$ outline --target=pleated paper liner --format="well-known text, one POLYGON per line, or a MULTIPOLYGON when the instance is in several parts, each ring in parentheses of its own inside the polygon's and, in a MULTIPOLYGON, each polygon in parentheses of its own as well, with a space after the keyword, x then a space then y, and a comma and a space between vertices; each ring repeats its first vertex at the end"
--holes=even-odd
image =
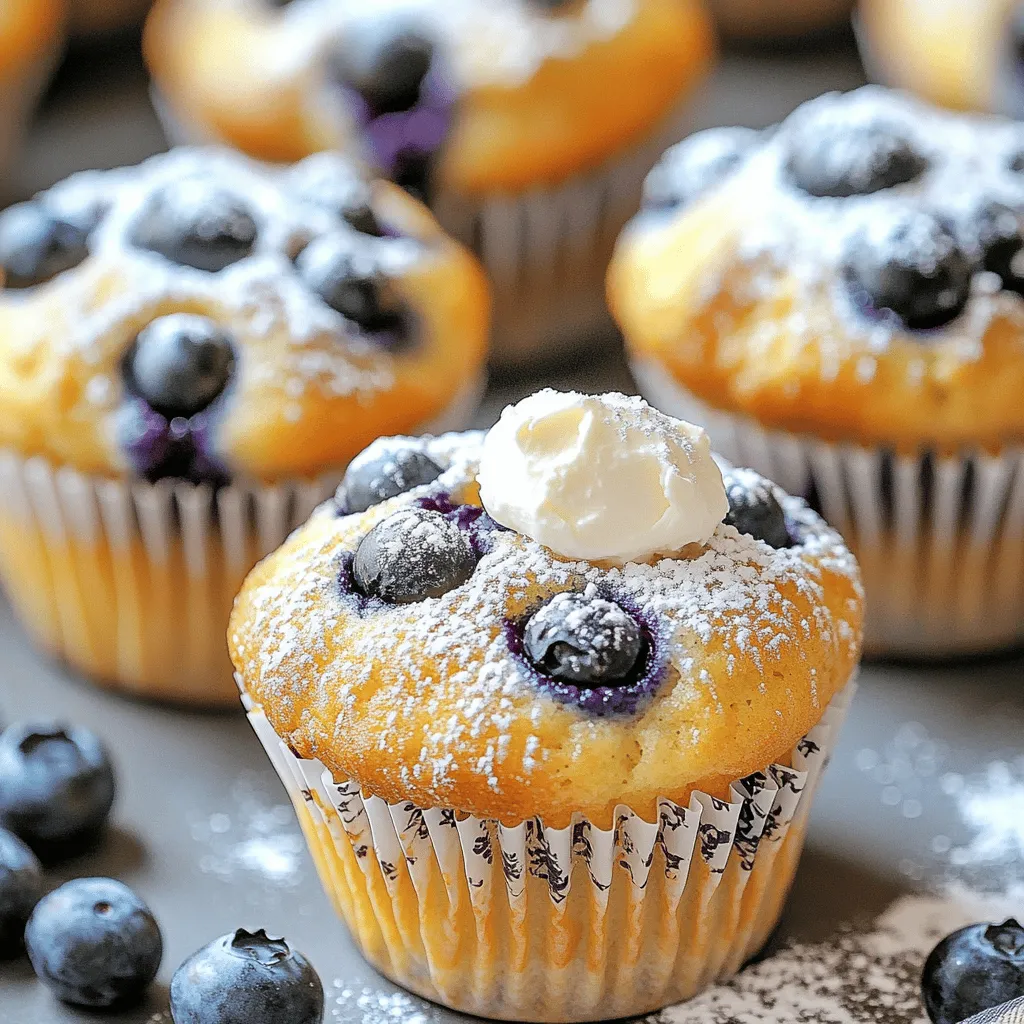
MULTIPOLYGON (((639 207, 643 180, 666 148, 688 134, 690 96, 625 153, 617 154, 597 167, 556 184, 542 184, 525 192, 475 196, 450 193, 437 195, 431 204, 440 223, 451 235, 475 252, 488 274, 493 291, 491 365, 508 370, 535 364, 550 364, 593 346, 612 342, 617 336, 605 303, 605 273, 619 232, 639 207)), ((168 137, 179 144, 210 144, 210 132, 179 114, 164 94, 152 87, 153 102, 168 137)))
POLYGON ((680 387, 660 364, 634 362, 632 369, 644 396, 667 413, 705 425, 716 451, 735 464, 753 467, 793 494, 815 495, 827 520, 841 532, 859 559, 867 595, 866 649, 869 654, 926 657, 961 655, 1009 647, 1024 642, 1024 448, 1009 448, 997 456, 972 450, 953 456, 895 454, 887 450, 824 442, 812 437, 767 429, 746 417, 713 408, 680 387))
MULTIPOLYGON (((285 481, 270 485, 241 481, 219 489, 180 481, 145 482, 93 476, 7 451, 0 451, 0 575, 17 616, 38 645, 93 680, 139 697, 205 706, 233 706, 237 699, 225 637, 232 602, 250 568, 287 538, 335 490, 345 468, 331 469, 315 479, 285 481)), ((435 432, 464 427, 475 410, 483 384, 475 380, 459 394, 449 409, 423 432, 435 432)))
POLYGON ((439 808, 425 809, 363 795, 356 783, 334 778, 319 761, 300 758, 279 738, 263 712, 250 701, 239 678, 249 719, 290 795, 326 891, 366 958, 385 976, 421 996, 466 1013, 508 1020, 580 1021, 616 1018, 645 1013, 687 998, 736 971, 761 948, 776 924, 796 869, 812 799, 856 686, 851 680, 786 760, 733 783, 725 800, 695 792, 686 807, 660 799, 653 822, 626 806, 616 807, 614 828, 602 830, 578 815, 568 828, 551 829, 535 818, 512 827, 439 808))

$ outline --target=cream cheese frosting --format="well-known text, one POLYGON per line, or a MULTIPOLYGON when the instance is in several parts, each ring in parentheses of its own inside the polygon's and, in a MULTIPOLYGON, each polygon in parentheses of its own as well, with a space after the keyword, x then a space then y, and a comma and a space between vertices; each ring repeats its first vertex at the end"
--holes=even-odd
POLYGON ((705 430, 657 411, 640 398, 613 393, 597 396, 543 390, 506 409, 483 441, 479 478, 481 501, 492 518, 565 557, 622 564, 678 551, 689 544, 706 544, 729 509, 721 473, 713 458, 705 430))

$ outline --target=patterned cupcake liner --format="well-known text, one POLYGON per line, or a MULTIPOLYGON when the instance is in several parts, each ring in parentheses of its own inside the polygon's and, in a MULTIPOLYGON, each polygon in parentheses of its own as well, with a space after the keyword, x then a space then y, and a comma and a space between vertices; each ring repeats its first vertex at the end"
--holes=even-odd
POLYGON ((729 461, 757 469, 793 494, 815 495, 827 520, 844 535, 859 559, 867 594, 866 650, 873 655, 940 657, 983 652, 1024 642, 1024 449, 1008 448, 997 456, 974 450, 944 457, 927 452, 901 455, 886 450, 825 442, 813 437, 764 428, 750 418, 716 409, 680 387, 661 364, 635 361, 632 368, 643 394, 656 406, 673 415, 705 425, 716 450, 729 461))
POLYGON ((796 869, 812 799, 856 686, 851 680, 783 764, 773 764, 732 784, 725 800, 695 791, 686 807, 662 798, 653 822, 624 805, 615 809, 613 829, 601 829, 578 814, 566 829, 546 828, 538 818, 509 826, 439 808, 424 809, 363 794, 357 783, 333 777, 320 761, 300 758, 279 737, 262 711, 250 701, 238 677, 249 719, 289 793, 326 891, 366 957, 384 976, 422 996, 463 1012, 498 1019, 566 1022, 617 1018, 648 1012, 690 997, 713 982, 736 972, 765 942, 777 922, 796 869))
MULTIPOLYGON (((639 207, 643 180, 667 147, 688 133, 691 94, 633 146, 586 173, 573 176, 557 184, 537 186, 525 192, 488 195, 481 198, 451 193, 438 195, 432 204, 438 219, 447 232, 476 253, 492 284, 491 364, 510 370, 532 363, 550 363, 617 337, 605 300, 605 274, 618 234, 639 207)), ((151 90, 154 104, 169 140, 179 144, 216 142, 208 129, 190 122, 154 86, 151 90)))
MULTIPOLYGON (((234 596, 254 564, 279 546, 334 490, 345 470, 342 466, 313 479, 264 484, 240 482, 221 488, 168 480, 153 484, 94 476, 8 451, 0 451, 0 577, 19 619, 38 644, 93 680, 140 697, 206 706, 231 705, 238 699, 224 635, 234 596)), ((422 429, 434 433, 466 426, 482 391, 482 380, 465 389, 442 417, 422 429)))

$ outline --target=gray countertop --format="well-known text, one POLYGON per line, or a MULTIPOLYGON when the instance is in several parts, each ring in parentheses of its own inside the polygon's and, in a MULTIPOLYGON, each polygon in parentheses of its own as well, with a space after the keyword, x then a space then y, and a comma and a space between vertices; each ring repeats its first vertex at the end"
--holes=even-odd
MULTIPOLYGON (((0 717, 6 721, 25 716, 55 716, 88 724, 108 739, 115 754, 121 783, 112 833, 102 849, 55 875, 111 874, 126 880, 150 902, 165 931, 166 953, 159 983, 146 1006, 108 1020, 134 1023, 166 1021, 166 985, 176 965, 198 946, 238 926, 265 927, 289 937, 318 967, 329 995, 329 1020, 405 1024, 451 1016, 400 995, 363 963, 322 895, 282 789, 242 714, 199 715, 128 701, 96 690, 30 651, 7 606, 0 601, 0 717)), ((939 667, 867 666, 837 753, 815 806, 808 847, 778 940, 820 941, 845 921, 872 918, 903 892, 966 875, 976 853, 974 884, 1005 890, 1024 850, 1014 848, 1019 831, 984 816, 985 797, 1020 801, 1008 807, 1012 821, 1024 821, 1024 775, 1016 762, 1024 713, 1024 660, 1018 657, 939 667)), ((37 121, 21 171, 22 191, 39 188, 77 168, 133 162, 162 146, 160 133, 147 102, 141 65, 124 43, 93 55, 80 54, 61 78, 37 121)), ((837 52, 775 59, 755 55, 731 56, 703 93, 695 111, 697 123, 772 123, 802 99, 829 88, 847 88, 861 82, 860 68, 848 47, 837 52)), ((37 1024, 98 1019, 58 1005, 34 979, 24 961, 0 966, 0 1020, 7 1024, 37 1024)), ((546 379, 555 385, 589 388, 632 387, 621 359, 611 354, 605 362, 589 360, 546 379)), ((478 420, 489 424, 503 403, 532 389, 528 381, 512 381, 491 390, 478 420)), ((852 1018, 906 1024, 919 1019, 915 1010, 852 1018)), ((844 1024, 851 1018, 838 1006, 813 1019, 844 1024)), ((752 1012, 729 1018, 739 1024, 769 1019, 752 1012)))

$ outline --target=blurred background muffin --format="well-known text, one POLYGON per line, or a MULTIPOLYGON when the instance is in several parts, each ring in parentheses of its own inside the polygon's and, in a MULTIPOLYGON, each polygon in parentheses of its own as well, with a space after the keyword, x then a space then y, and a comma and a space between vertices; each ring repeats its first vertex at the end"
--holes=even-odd
POLYGON ((321 0, 261 4, 230 0, 160 0, 148 23, 145 42, 158 104, 174 138, 221 140, 261 158, 289 161, 330 146, 349 152, 427 200, 445 227, 480 254, 495 289, 494 360, 505 365, 547 361, 592 340, 608 326, 600 284, 615 234, 635 207, 643 175, 664 146, 681 134, 684 103, 710 66, 713 44, 709 20, 699 0, 456 0, 445 3, 406 0, 370 5, 321 0))
POLYGON ((223 635, 231 600, 246 571, 330 492, 350 458, 379 434, 464 424, 481 392, 488 317, 487 285, 473 257, 446 236, 422 205, 389 183, 369 183, 342 157, 323 153, 288 169, 268 169, 232 151, 180 149, 125 170, 81 173, 0 217, 0 571, 15 610, 38 643, 92 678, 139 695, 208 704, 236 701, 223 635))

